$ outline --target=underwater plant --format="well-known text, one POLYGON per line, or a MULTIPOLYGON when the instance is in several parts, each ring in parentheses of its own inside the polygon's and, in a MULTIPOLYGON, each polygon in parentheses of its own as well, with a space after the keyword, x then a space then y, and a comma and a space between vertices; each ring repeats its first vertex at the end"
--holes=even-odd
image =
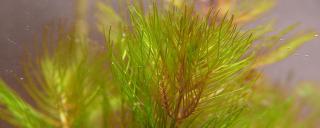
POLYGON ((132 110, 132 118, 136 120, 136 127, 166 127, 169 122, 171 127, 195 125, 189 121, 187 125, 183 121, 194 115, 198 116, 192 121, 198 125, 207 125, 211 122, 218 126, 223 121, 230 121, 230 124, 239 111, 241 111, 243 101, 246 97, 244 94, 249 87, 248 83, 233 84, 242 80, 247 68, 252 62, 252 55, 247 52, 252 42, 250 34, 239 32, 231 19, 226 18, 221 21, 216 21, 216 17, 209 13, 206 19, 201 18, 189 8, 181 11, 174 8, 162 12, 155 7, 149 14, 144 15, 133 7, 131 11, 132 29, 123 33, 124 37, 119 40, 120 50, 116 50, 112 48, 117 54, 113 55, 113 68, 115 73, 115 77, 121 82, 119 86, 126 95, 125 99, 128 103, 129 108, 135 108, 132 110), (219 100, 225 100, 222 104, 219 100), (232 94, 232 97, 225 98, 232 94), (230 116, 229 113, 235 113, 230 116), (201 122, 197 121, 201 118, 201 122), (215 110, 222 110, 218 112, 215 110))
MULTIPOLYGON (((267 35, 271 30, 271 24, 258 26, 247 30, 238 27, 248 22, 272 6, 263 4, 252 13, 234 13, 234 16, 214 8, 204 14, 195 7, 196 1, 189 3, 182 0, 171 1, 165 0, 154 2, 148 2, 141 0, 133 1, 130 5, 124 0, 117 1, 118 10, 104 3, 97 3, 99 10, 97 14, 98 28, 105 38, 103 46, 90 39, 85 17, 85 0, 79 0, 75 24, 70 28, 63 26, 45 28, 42 38, 39 57, 35 59, 31 57, 24 66, 25 80, 21 83, 32 99, 31 102, 27 102, 0 79, 0 119, 15 127, 32 128, 53 127, 69 128, 86 127, 130 127, 134 128, 147 127, 157 128, 162 127, 215 127, 220 128, 237 127, 316 127, 320 108, 314 97, 318 95, 313 86, 306 86, 289 95, 283 90, 274 88, 265 80, 259 68, 285 59, 304 43, 314 38, 314 32, 305 32, 289 38, 282 44, 278 44, 281 38, 293 30, 295 25, 290 26, 277 34, 267 35), (304 113, 306 104, 311 112, 304 113), (254 45, 254 41, 260 44, 254 45), (304 119, 298 117, 303 115, 304 119)), ((218 0, 218 7, 224 10, 232 6, 231 2, 218 0)), ((250 9, 246 6, 234 10, 250 9)))
POLYGON ((97 96, 104 81, 100 76, 104 76, 105 71, 101 70, 103 62, 101 57, 98 57, 98 53, 97 50, 92 51, 88 46, 87 40, 77 37, 78 35, 73 32, 67 32, 61 31, 62 27, 59 27, 59 34, 56 38, 51 35, 52 31, 45 32, 42 43, 42 55, 35 61, 27 63, 24 67, 24 80, 22 84, 24 88, 28 93, 34 102, 32 105, 24 101, 12 90, 6 86, 4 82, 1 81, 0 88, 0 106, 1 113, 0 118, 16 126, 29 128, 40 127, 60 127, 64 128, 75 127, 79 127, 83 126, 89 118, 92 111, 89 109, 93 102, 97 96))

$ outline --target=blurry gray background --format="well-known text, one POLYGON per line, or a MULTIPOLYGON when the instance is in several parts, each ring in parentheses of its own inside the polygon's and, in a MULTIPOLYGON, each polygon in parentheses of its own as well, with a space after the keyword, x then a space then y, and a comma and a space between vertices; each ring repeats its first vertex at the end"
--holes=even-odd
MULTIPOLYGON (((277 81, 285 84, 288 79, 291 80, 288 85, 295 85, 302 81, 310 80, 317 82, 320 87, 320 37, 317 37, 316 39, 306 44, 296 51, 296 53, 283 61, 268 67, 264 71, 274 80, 272 81, 277 81)), ((278 0, 278 3, 274 9, 272 9, 268 16, 269 17, 275 18, 278 22, 277 26, 280 28, 283 28, 291 24, 297 23, 297 22, 301 23, 300 29, 314 29, 318 34, 320 31, 320 0, 278 0)))
MULTIPOLYGON (((21 73, 21 59, 24 55, 26 49, 33 50, 33 43, 35 36, 40 34, 43 26, 53 21, 57 21, 57 19, 69 20, 73 18, 73 0, 1 0, 0 5, 0 77, 9 83, 15 89, 21 88, 17 84, 16 79, 23 81, 21 73)), ((290 85, 295 85, 292 83, 298 83, 299 81, 308 80, 315 81, 320 83, 320 37, 305 45, 298 50, 296 54, 290 57, 284 61, 268 67, 264 69, 268 76, 275 82, 286 83, 290 85), (286 82, 289 80, 290 84, 286 82)), ((302 22, 300 29, 315 29, 320 32, 320 0, 278 0, 278 3, 275 8, 270 11, 264 18, 269 17, 277 19, 278 23, 277 26, 283 28, 293 23, 302 22)), ((93 17, 90 12, 89 19, 92 22, 93 17)), ((91 12, 94 7, 94 4, 90 4, 91 12)), ((92 3, 96 0, 91 0, 92 3)))

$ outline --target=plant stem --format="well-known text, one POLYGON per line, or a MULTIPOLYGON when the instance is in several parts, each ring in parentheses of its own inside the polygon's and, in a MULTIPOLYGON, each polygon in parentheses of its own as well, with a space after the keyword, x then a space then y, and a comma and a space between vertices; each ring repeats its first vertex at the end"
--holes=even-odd
POLYGON ((179 117, 178 118, 179 114, 180 106, 182 99, 183 95, 181 90, 180 89, 179 94, 178 101, 177 102, 174 113, 174 119, 172 120, 170 128, 175 128, 177 124, 177 121, 179 117))
POLYGON ((68 119, 66 111, 66 102, 67 102, 65 97, 62 93, 61 100, 61 105, 62 109, 61 107, 59 111, 60 113, 60 119, 62 127, 63 128, 70 128, 69 125, 68 119))

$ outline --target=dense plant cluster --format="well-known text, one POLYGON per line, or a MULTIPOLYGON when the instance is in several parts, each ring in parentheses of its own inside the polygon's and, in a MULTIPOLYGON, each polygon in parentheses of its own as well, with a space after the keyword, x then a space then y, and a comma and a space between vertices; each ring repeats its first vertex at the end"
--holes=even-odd
MULTIPOLYGON (((249 13, 245 13, 252 8, 249 2, 244 2, 240 8, 233 7, 229 15, 226 11, 235 5, 235 1, 216 1, 220 11, 214 8, 203 11, 196 8, 198 1, 190 3, 178 0, 173 2, 162 0, 153 3, 141 0, 135 1, 129 4, 121 0, 115 5, 124 10, 119 11, 105 3, 98 3, 99 12, 97 14, 98 27, 105 39, 103 44, 97 44, 89 38, 81 9, 73 29, 67 29, 63 26, 46 28, 43 34, 41 45, 41 56, 35 59, 31 57, 24 66, 25 79, 22 84, 32 99, 32 103, 26 102, 13 90, 8 87, 4 82, 0 80, 0 119, 15 127, 31 128, 54 127, 70 128, 77 127, 131 127, 135 128, 146 127, 156 128, 161 127, 215 127, 219 128, 236 127, 316 127, 319 120, 320 110, 319 104, 314 97, 318 95, 315 90, 319 90, 307 83, 291 93, 272 87, 258 69, 284 59, 304 43, 314 38, 314 32, 302 32, 289 38, 283 43, 281 39, 296 27, 295 24, 277 33, 270 34, 273 24, 269 23, 246 30, 237 26, 243 26, 263 12, 270 8, 272 4, 262 4, 266 1, 254 2, 260 7, 249 13), (259 41, 257 45, 252 44, 259 41)), ((79 0, 80 8, 84 7, 83 0, 79 0)))

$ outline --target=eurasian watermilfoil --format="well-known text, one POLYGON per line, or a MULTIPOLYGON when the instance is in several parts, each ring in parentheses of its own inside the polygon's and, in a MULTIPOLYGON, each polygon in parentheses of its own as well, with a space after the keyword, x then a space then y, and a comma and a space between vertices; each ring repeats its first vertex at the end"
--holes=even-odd
MULTIPOLYGON (((133 2, 134 6, 128 6, 128 12, 122 11, 120 16, 115 14, 115 11, 99 3, 99 7, 106 15, 99 15, 100 18, 104 16, 114 24, 106 26, 101 19, 99 26, 106 36, 105 42, 107 49, 102 49, 87 37, 88 31, 83 19, 84 12, 79 8, 79 20, 71 31, 63 32, 60 27, 57 38, 53 32, 44 33, 42 53, 38 59, 25 65, 25 79, 22 83, 32 99, 32 104, 26 102, 4 83, 0 81, 0 119, 16 127, 32 128, 39 127, 60 127, 64 128, 83 127, 217 127, 239 127, 294 126, 295 113, 287 110, 297 110, 290 99, 282 98, 279 93, 274 93, 273 89, 261 91, 265 84, 255 83, 259 73, 256 69, 279 61, 292 54, 295 49, 305 42, 313 38, 314 33, 304 34, 288 39, 287 43, 273 47, 276 42, 295 27, 291 26, 277 34, 270 36, 264 35, 271 30, 268 25, 258 27, 247 32, 237 27, 232 16, 213 10, 205 15, 199 13, 193 6, 184 5, 179 1, 163 6, 157 5, 147 6, 142 0, 133 2), (274 94, 274 100, 270 100, 270 107, 261 107, 259 98, 264 99, 274 94), (261 41, 257 48, 252 46, 253 41, 261 41), (269 49, 268 54, 260 54, 261 49, 269 49), (265 119, 252 121, 250 118, 262 117, 265 119), (293 113, 287 116, 283 113, 293 113), (286 125, 291 122, 293 125, 286 125), (286 102, 280 102, 285 99, 286 102)), ((254 16, 249 14, 235 20, 237 23, 245 21, 254 16)), ((127 8, 125 1, 120 1, 122 7, 127 8)), ((85 0, 80 0, 81 7, 85 6, 85 0)), ((312 115, 307 119, 313 119, 317 115, 312 115)), ((221 6, 229 4, 220 1, 221 6)), ((314 126, 308 125, 302 123, 298 126, 314 126)), ((257 8, 258 12, 267 8, 257 8)))
POLYGON ((194 11, 192 7, 185 7, 182 11, 174 7, 167 10, 159 10, 156 5, 146 14, 134 7, 130 8, 131 16, 131 23, 122 33, 122 38, 114 42, 114 46, 119 49, 110 48, 114 51, 112 62, 114 75, 123 94, 125 103, 130 115, 122 120, 129 120, 133 123, 135 127, 164 127, 191 126, 195 125, 200 126, 205 126, 210 124, 213 126, 231 125, 232 122, 244 106, 246 97, 244 94, 250 86, 250 82, 245 82, 244 77, 249 69, 253 55, 248 52, 252 42, 251 34, 239 31, 237 27, 232 22, 232 17, 225 16, 221 21, 217 19, 218 12, 208 13, 207 17, 202 17, 194 11))
MULTIPOLYGON (((217 13, 209 13, 206 18, 200 16, 190 7, 185 7, 184 11, 173 7, 167 10, 157 9, 156 5, 149 13, 143 13, 135 7, 130 8, 130 24, 126 25, 118 40, 114 40, 115 48, 109 47, 109 53, 104 56, 93 56, 97 52, 90 52, 89 40, 74 32, 64 34, 60 33, 57 39, 49 37, 44 39, 43 44, 52 43, 51 41, 58 41, 51 52, 44 50, 44 54, 37 62, 26 66, 26 80, 24 84, 26 89, 35 102, 35 107, 25 102, 3 83, 1 83, 1 104, 5 106, 0 108, 5 114, 0 117, 19 127, 60 127, 67 128, 72 127, 91 126, 90 117, 97 116, 93 119, 104 118, 110 118, 106 114, 114 112, 118 114, 121 126, 126 127, 174 127, 190 125, 204 126, 214 122, 214 126, 230 124, 243 107, 245 96, 241 94, 249 87, 244 84, 235 85, 234 83, 242 80, 247 67, 252 61, 251 56, 247 51, 253 41, 249 34, 240 32, 227 15, 222 21, 216 18, 217 13), (111 62, 114 81, 114 85, 107 85, 105 81, 109 80, 107 74, 108 70, 102 63, 106 63, 111 62), (114 88, 119 88, 119 94, 112 95, 104 93, 109 91, 100 91, 114 88), (109 58, 111 54, 111 58, 108 62, 98 58, 109 58), (101 110, 103 114, 95 114, 101 110), (110 104, 109 109, 105 104, 110 104), (94 107, 98 109, 91 111, 94 107)), ((109 126, 108 119, 104 123, 100 123, 109 126)))

